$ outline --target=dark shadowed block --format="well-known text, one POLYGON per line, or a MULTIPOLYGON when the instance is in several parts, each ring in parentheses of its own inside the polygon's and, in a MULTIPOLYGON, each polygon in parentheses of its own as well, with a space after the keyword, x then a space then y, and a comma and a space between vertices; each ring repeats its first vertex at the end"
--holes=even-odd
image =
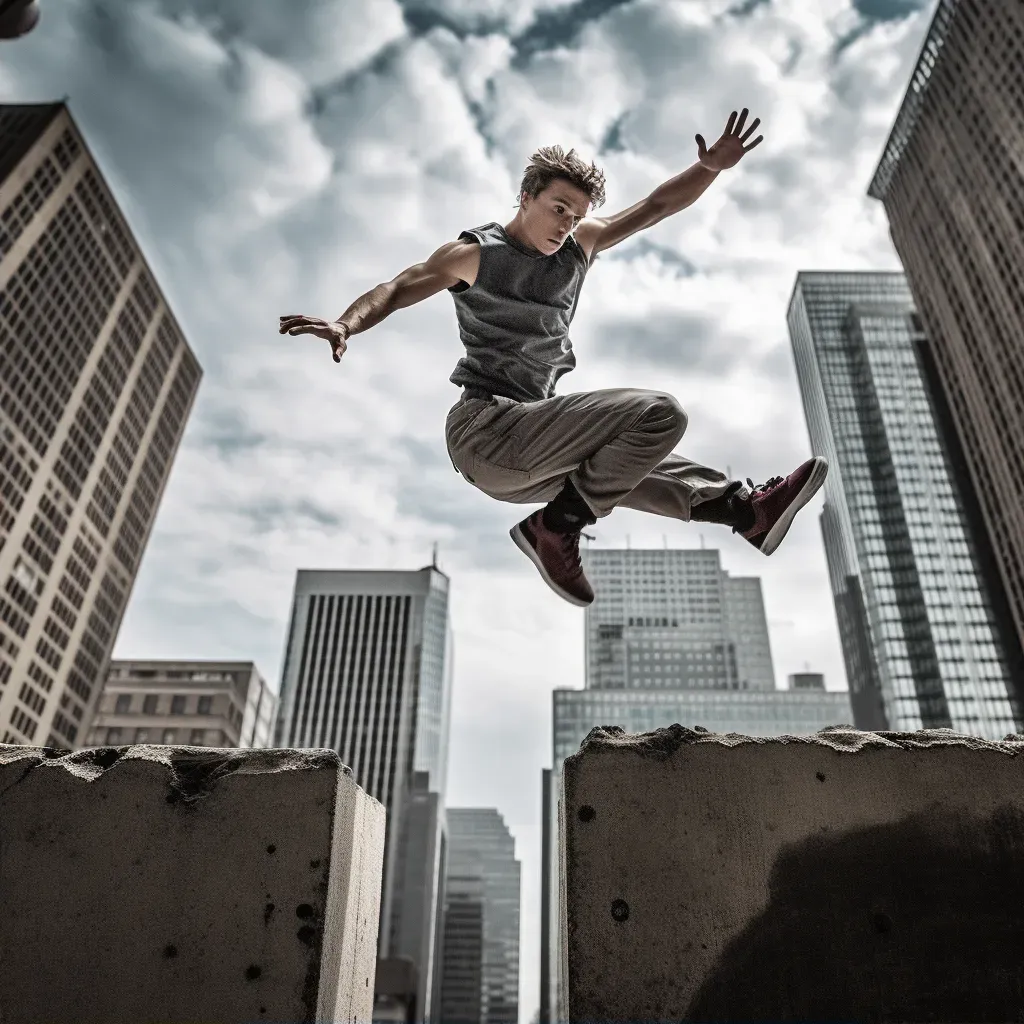
POLYGON ((384 808, 355 785, 350 772, 331 750, 257 750, 135 746, 68 752, 0 745, 0 1020, 5 1024, 45 1022, 160 1024, 259 1022, 368 1021, 372 1013, 384 831, 384 808))
POLYGON ((715 735, 676 726, 631 737, 614 728, 593 730, 578 753, 565 761, 562 811, 564 976, 562 1020, 592 1024, 604 1021, 1020 1021, 1024 1014, 1024 743, 984 741, 942 729, 912 733, 868 733, 832 728, 811 737, 761 739, 715 735))

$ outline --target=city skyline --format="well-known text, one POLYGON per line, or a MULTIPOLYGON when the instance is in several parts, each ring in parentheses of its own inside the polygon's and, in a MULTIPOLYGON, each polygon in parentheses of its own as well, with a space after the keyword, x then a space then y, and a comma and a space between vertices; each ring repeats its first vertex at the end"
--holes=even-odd
MULTIPOLYGON (((571 389, 632 384, 674 391, 692 417, 683 448, 755 480, 788 471, 809 447, 785 332, 784 301, 798 267, 897 268, 881 209, 864 195, 928 25, 932 4, 838 4, 827 12, 806 5, 707 3, 706 17, 660 2, 578 13, 579 32, 539 4, 495 5, 491 22, 444 2, 414 23, 410 5, 355 6, 343 27, 321 14, 281 27, 270 4, 250 3, 247 20, 203 21, 203 16, 127 7, 102 30, 86 4, 68 0, 63 11, 6 52, 0 88, 24 101, 68 95, 134 228, 152 244, 157 274, 184 320, 208 372, 119 641, 119 657, 251 658, 277 683, 294 568, 313 565, 389 568, 423 565, 438 540, 441 564, 456 580, 452 616, 461 636, 452 725, 452 803, 502 808, 523 855, 524 942, 538 932, 540 795, 521 782, 549 759, 551 691, 583 673, 579 616, 539 590, 506 541, 516 510, 482 501, 455 476, 436 440, 451 394, 444 380, 458 353, 451 313, 441 302, 395 319, 353 347, 342 374, 315 345, 281 342, 268 325, 293 307, 335 316, 352 297, 470 224, 511 213, 515 181, 530 146, 562 140, 596 156, 609 172, 609 207, 623 206, 692 160, 692 139, 734 106, 769 97, 759 163, 722 178, 691 211, 599 264, 585 290, 573 338, 581 357, 571 389)), ((763 578, 777 679, 810 663, 837 687, 845 679, 814 506, 767 562, 725 531, 616 515, 601 525, 600 544, 698 546, 702 534, 727 551, 731 571, 763 578)), ((536 1005, 536 958, 524 945, 521 1011, 525 1022, 536 1005)))

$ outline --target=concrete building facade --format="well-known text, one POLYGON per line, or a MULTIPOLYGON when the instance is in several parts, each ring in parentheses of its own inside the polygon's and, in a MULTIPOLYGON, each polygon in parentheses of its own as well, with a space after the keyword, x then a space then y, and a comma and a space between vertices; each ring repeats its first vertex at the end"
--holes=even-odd
POLYGON ((0 742, 70 748, 80 744, 89 727, 124 612, 202 373, 105 181, 64 103, 26 106, 0 105, 0 742))
POLYGON ((910 730, 943 727, 996 739, 1014 731, 1020 718, 1008 645, 1016 639, 1001 629, 991 588, 965 506, 970 486, 955 470, 918 354, 924 334, 902 273, 802 273, 798 275, 787 315, 812 448, 829 457, 822 528, 856 725, 860 728, 910 730))
POLYGON ((419 986, 415 1019, 424 1022, 432 1018, 440 901, 443 897, 445 845, 444 815, 453 656, 449 612, 449 578, 433 565, 418 571, 301 570, 297 575, 283 668, 275 746, 332 748, 337 751, 362 789, 386 806, 387 820, 379 947, 381 960, 411 959, 419 986))
POLYGON ((498 810, 488 808, 460 808, 448 810, 449 856, 446 877, 444 970, 441 985, 441 1020, 446 1024, 518 1024, 521 877, 514 840, 498 810))
POLYGON ((277 699, 253 663, 214 661, 132 661, 114 660, 111 664, 86 745, 91 747, 133 744, 169 744, 221 747, 266 748, 271 745, 277 712, 277 699))
POLYGON ((973 484, 986 541, 1020 648, 1024 647, 1024 366, 1020 357, 1024 325, 1024 102, 1024 6, 1017 0, 939 0, 902 104, 868 192, 883 203, 895 244, 925 329, 925 354, 948 405, 952 427, 964 452, 963 469, 973 484))

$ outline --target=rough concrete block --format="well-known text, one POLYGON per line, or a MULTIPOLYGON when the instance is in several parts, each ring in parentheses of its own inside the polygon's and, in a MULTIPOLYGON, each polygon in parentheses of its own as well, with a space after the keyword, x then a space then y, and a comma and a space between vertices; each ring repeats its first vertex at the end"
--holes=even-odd
POLYGON ((638 735, 598 728, 564 764, 562 815, 563 1006, 558 1019, 591 1024, 601 1021, 1022 1021, 1024 1015, 1024 742, 989 742, 945 730, 870 734, 839 727, 810 737, 761 739, 715 735, 676 726, 638 735))
POLYGON ((253 750, 141 746, 92 749, 74 753, 0 745, 0 1020, 5 1024, 187 1024, 370 1021, 372 1011, 385 819, 383 806, 361 791, 333 750, 253 750))

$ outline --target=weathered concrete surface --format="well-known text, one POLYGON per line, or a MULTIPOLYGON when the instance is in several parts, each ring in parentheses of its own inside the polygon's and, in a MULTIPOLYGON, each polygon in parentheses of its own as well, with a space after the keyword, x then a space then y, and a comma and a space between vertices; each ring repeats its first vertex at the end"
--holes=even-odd
POLYGON ((234 1022, 369 1021, 372 1013, 384 831, 384 807, 359 790, 333 750, 253 750, 139 746, 95 749, 68 754, 36 748, 0 746, 0 1020, 5 1024, 128 1024, 230 1024, 234 1022))
POLYGON ((1024 1009, 1024 741, 988 742, 944 730, 877 734, 830 728, 812 737, 767 739, 715 735, 676 726, 633 737, 614 729, 596 729, 564 765, 562 913, 566 931, 562 1020, 592 1024, 601 1021, 1022 1021, 1024 1009))

